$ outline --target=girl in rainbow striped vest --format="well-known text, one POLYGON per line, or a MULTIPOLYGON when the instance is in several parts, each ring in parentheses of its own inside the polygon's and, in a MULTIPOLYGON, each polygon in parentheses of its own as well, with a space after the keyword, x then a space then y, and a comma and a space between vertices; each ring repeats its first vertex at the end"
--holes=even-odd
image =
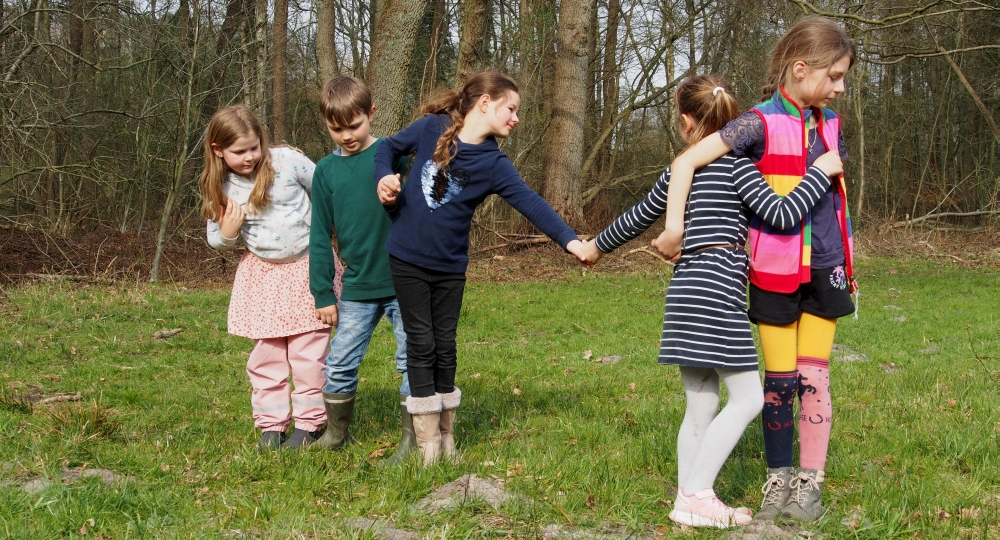
MULTIPOLYGON (((755 519, 774 519, 779 516, 809 521, 818 520, 824 512, 821 495, 832 420, 829 366, 837 319, 855 312, 850 295, 856 288, 853 276, 851 227, 844 180, 841 174, 799 226, 782 232, 754 216, 750 223, 749 318, 758 325, 765 367, 762 425, 768 466, 762 507, 755 519), (798 420, 800 468, 792 469, 792 452, 796 423, 792 412, 796 394, 801 399, 798 420)), ((684 208, 694 171, 731 151, 751 158, 778 195, 788 194, 800 181, 814 160, 827 151, 837 150, 845 157, 839 117, 825 106, 844 91, 844 78, 855 59, 855 44, 838 25, 828 19, 813 16, 802 19, 780 39, 772 54, 763 102, 678 156, 672 165, 673 174, 669 189, 665 238, 669 253, 681 248, 684 208)))

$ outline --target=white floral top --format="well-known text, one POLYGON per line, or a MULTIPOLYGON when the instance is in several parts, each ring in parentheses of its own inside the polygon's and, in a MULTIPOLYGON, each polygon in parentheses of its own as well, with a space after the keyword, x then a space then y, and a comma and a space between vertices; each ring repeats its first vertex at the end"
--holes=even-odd
MULTIPOLYGON (((272 203, 260 214, 246 214, 239 233, 244 239, 249 250, 263 260, 277 262, 295 257, 308 249, 311 214, 311 203, 307 193, 311 190, 315 164, 300 152, 288 147, 270 148, 275 175, 274 181, 268 192, 272 203)), ((253 186, 252 180, 231 172, 224 183, 223 189, 227 197, 238 202, 245 213, 248 198, 253 186)), ((206 223, 208 244, 215 249, 233 248, 236 244, 236 239, 231 240, 224 238, 217 223, 210 220, 206 223)))

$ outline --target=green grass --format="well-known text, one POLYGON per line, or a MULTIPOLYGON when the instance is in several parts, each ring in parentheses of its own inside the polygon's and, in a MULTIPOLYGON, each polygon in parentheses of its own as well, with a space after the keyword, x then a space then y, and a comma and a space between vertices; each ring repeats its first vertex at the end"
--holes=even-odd
MULTIPOLYGON (((413 465, 383 471, 369 455, 398 438, 397 382, 392 361, 394 341, 386 323, 379 326, 364 362, 353 434, 360 443, 340 452, 256 452, 245 364, 251 341, 226 334, 228 291, 63 282, 27 285, 7 292, 0 331, 0 475, 0 535, 13 538, 365 538, 342 527, 345 518, 379 516, 434 538, 534 537, 549 523, 591 528, 610 521, 637 531, 650 525, 666 538, 690 536, 668 522, 668 492, 675 484, 675 435, 685 406, 677 369, 655 364, 668 271, 660 275, 620 276, 598 272, 566 275, 547 283, 469 284, 460 324, 458 384, 465 396, 459 415, 460 462, 422 469, 413 465), (501 478, 526 500, 494 509, 476 504, 430 517, 410 507, 437 487, 467 473, 501 478), (111 486, 89 477, 67 485, 57 482, 63 468, 83 466, 117 471, 127 479, 111 486), (81 401, 32 405, 30 396, 81 392, 81 401), (19 486, 41 475, 57 481, 41 494, 27 495, 19 486), (161 327, 184 329, 168 341, 151 338, 161 327), (595 357, 621 355, 617 365, 583 359, 589 349, 595 357)), ((824 501, 831 511, 825 521, 804 527, 827 538, 991 538, 1000 535, 998 451, 1000 358, 1000 282, 995 271, 911 261, 867 259, 860 262, 862 289, 860 319, 842 318, 836 341, 869 358, 867 362, 833 362, 835 417, 824 501), (841 519, 860 510, 867 522, 850 532, 841 519)), ((737 447, 715 485, 723 500, 757 508, 764 468, 762 439, 755 421, 737 447)), ((695 531, 697 538, 724 537, 721 531, 695 531)))

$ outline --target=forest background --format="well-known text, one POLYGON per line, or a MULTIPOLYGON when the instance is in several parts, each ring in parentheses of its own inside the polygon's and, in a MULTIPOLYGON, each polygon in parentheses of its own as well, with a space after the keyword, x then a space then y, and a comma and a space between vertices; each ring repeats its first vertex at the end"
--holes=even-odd
MULTIPOLYGON (((316 104, 323 81, 337 74, 354 74, 371 85, 376 105, 375 135, 390 136, 413 119, 420 101, 437 87, 457 87, 471 73, 486 67, 512 74, 522 88, 522 122, 502 147, 525 177, 577 230, 593 233, 640 198, 683 146, 675 127, 673 89, 689 73, 722 73, 747 108, 760 100, 769 49, 796 19, 815 12, 835 19, 857 40, 859 56, 844 93, 832 106, 842 115, 850 160, 846 163, 850 205, 856 228, 866 232, 899 229, 995 231, 1000 210, 1000 4, 995 0, 836 1, 774 0, 292 0, 3 0, 0 10, 0 231, 5 232, 4 281, 32 272, 62 271, 132 276, 157 282, 163 262, 204 246, 197 185, 204 128, 216 108, 241 101, 254 108, 269 127, 273 141, 286 141, 316 161, 333 149, 316 104)), ((472 251, 535 242, 535 231, 505 203, 491 199, 476 212, 472 251)), ((224 256, 220 268, 233 270, 224 256)))

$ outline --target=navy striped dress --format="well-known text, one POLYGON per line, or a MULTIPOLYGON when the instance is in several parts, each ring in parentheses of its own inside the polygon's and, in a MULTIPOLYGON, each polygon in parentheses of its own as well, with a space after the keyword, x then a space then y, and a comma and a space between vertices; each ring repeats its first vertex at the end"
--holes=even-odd
MULTIPOLYGON (((682 253, 668 287, 659 363, 704 368, 744 370, 757 369, 758 361, 746 311, 746 292, 748 269, 748 255, 742 247, 712 247, 727 245, 746 246, 748 217, 752 212, 779 229, 786 229, 801 221, 806 213, 829 188, 831 179, 817 168, 811 167, 799 185, 784 198, 775 194, 751 160, 730 153, 695 173, 685 213, 685 228, 682 253)), ((640 235, 666 212, 669 168, 658 180, 646 198, 627 211, 596 237, 596 245, 603 253, 608 253, 640 235)))

